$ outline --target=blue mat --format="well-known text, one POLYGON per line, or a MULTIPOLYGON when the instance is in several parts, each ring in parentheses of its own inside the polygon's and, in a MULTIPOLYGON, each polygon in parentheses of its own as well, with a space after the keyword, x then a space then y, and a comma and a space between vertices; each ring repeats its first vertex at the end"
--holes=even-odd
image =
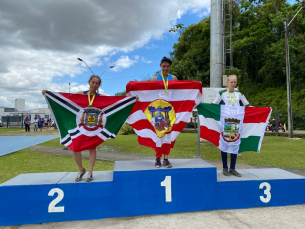
POLYGON ((28 147, 42 143, 59 137, 59 135, 46 135, 42 136, 0 136, 0 156, 6 155, 28 147))

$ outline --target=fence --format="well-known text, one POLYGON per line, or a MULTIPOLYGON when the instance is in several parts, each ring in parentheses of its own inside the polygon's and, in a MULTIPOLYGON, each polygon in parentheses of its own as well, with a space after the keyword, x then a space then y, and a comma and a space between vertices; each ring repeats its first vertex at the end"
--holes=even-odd
POLYGON ((26 116, 28 116, 31 124, 33 124, 34 120, 34 118, 38 118, 38 116, 42 117, 43 118, 49 118, 49 115, 45 115, 44 113, 16 113, 12 114, 11 112, 11 114, 4 116, 1 117, 2 122, 4 126, 4 127, 8 127, 23 128, 24 126, 24 120, 26 116))
POLYGON ((2 116, 2 122, 4 125, 4 127, 23 127, 23 119, 22 115, 17 115, 11 116, 7 115, 9 116, 2 116))
MULTIPOLYGON (((288 119, 288 113, 286 109, 282 109, 272 108, 273 110, 272 114, 270 118, 270 123, 275 123, 277 119, 278 121, 278 133, 284 132, 288 132, 286 131, 289 130, 288 119), (285 127, 284 129, 283 131, 283 127, 285 127)), ((303 135, 304 138, 305 136, 305 110, 294 109, 292 110, 293 126, 293 131, 294 135, 303 135)), ((275 128, 270 131, 274 130, 274 132, 276 132, 276 128, 275 128)))

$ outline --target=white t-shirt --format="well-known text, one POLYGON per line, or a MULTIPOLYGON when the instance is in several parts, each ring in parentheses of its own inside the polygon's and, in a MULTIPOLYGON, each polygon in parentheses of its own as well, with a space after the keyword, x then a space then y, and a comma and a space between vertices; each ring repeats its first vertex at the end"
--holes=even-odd
POLYGON ((230 94, 230 96, 229 96, 227 89, 220 91, 219 92, 216 96, 215 100, 213 102, 214 104, 227 105, 233 105, 231 99, 233 100, 234 100, 234 95, 235 93, 235 97, 234 106, 249 106, 249 103, 245 97, 242 93, 236 90, 234 91, 236 92, 229 92, 230 94), (230 97, 231 96, 231 98, 230 97))

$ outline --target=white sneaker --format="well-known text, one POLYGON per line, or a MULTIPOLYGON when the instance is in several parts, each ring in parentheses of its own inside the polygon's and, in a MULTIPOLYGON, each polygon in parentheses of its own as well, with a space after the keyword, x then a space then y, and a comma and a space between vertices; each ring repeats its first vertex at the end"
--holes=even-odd
POLYGON ((86 170, 82 170, 84 171, 79 171, 75 180, 75 182, 77 182, 81 181, 83 176, 86 172, 86 170))

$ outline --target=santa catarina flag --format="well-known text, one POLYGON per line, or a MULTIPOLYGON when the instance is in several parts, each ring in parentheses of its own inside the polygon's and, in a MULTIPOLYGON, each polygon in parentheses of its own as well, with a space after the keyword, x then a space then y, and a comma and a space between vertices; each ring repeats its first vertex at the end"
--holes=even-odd
POLYGON ((271 107, 265 107, 261 108, 255 107, 233 106, 200 103, 197 108, 199 114, 200 130, 200 137, 211 142, 221 150, 230 153, 235 154, 246 151, 252 151, 259 152, 264 135, 265 130, 272 111, 271 107))
POLYGON ((106 140, 115 138, 118 132, 130 113, 136 100, 136 97, 114 96, 96 96, 91 107, 88 107, 88 96, 86 95, 55 92, 47 91, 44 96, 54 116, 60 135, 60 143, 66 146, 75 152, 92 149, 95 148, 106 140))
POLYGON ((151 81, 147 82, 130 82, 126 87, 126 94, 129 96, 134 96, 138 95, 139 99, 136 103, 130 115, 127 120, 127 123, 132 126, 138 136, 138 143, 152 148, 156 151, 157 155, 161 152, 164 154, 168 154, 173 147, 176 139, 180 132, 184 129, 194 107, 200 103, 202 98, 202 85, 200 82, 192 81, 169 81, 168 87, 168 91, 164 91, 164 85, 163 81, 151 81))

